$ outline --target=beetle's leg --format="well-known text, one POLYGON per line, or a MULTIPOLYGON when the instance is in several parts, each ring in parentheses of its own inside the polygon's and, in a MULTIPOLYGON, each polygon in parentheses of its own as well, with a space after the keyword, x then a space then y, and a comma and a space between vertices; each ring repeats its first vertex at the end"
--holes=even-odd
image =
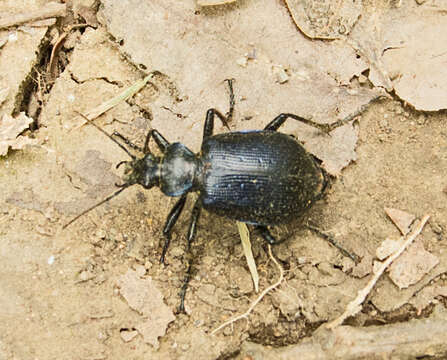
POLYGON ((130 140, 120 133, 116 131, 114 131, 111 136, 114 136, 120 138, 125 144, 134 149, 138 151, 143 152, 143 149, 137 145, 131 142, 130 140))
POLYGON ((230 122, 233 116, 235 103, 234 97, 233 84, 233 79, 226 79, 228 84, 229 98, 229 110, 225 116, 220 112, 216 109, 212 108, 207 111, 205 123, 204 127, 203 138, 204 139, 213 135, 214 121, 214 117, 217 115, 227 129, 230 130, 228 123, 230 122))
POLYGON ((267 130, 276 131, 287 119, 291 118, 318 129, 324 133, 328 133, 338 126, 333 127, 332 124, 320 124, 313 121, 309 119, 304 118, 294 114, 286 113, 282 113, 272 120, 263 130, 267 130))
POLYGON ((267 227, 262 225, 256 225, 256 229, 258 229, 263 237, 267 242, 268 244, 273 245, 277 245, 281 243, 287 239, 285 238, 281 240, 278 240, 272 235, 267 227))
POLYGON ((203 139, 205 139, 213 135, 214 121, 214 117, 217 115, 225 126, 229 129, 228 123, 227 122, 227 118, 221 113, 217 110, 213 108, 212 108, 207 111, 203 135, 203 139))
POLYGON ((149 152, 150 152, 149 145, 150 138, 153 137, 157 145, 162 152, 163 153, 165 152, 167 147, 169 146, 169 143, 157 130, 153 129, 148 132, 144 145, 143 152, 145 154, 149 152))
POLYGON ((165 263, 165 256, 171 241, 171 235, 172 229, 179 217, 184 207, 187 196, 185 193, 177 202, 171 210, 164 225, 163 234, 165 238, 165 242, 163 247, 162 254, 160 259, 160 263, 165 263))
POLYGON ((196 233, 196 227, 201 211, 201 203, 199 198, 196 202, 194 206, 192 211, 191 220, 188 232, 187 239, 187 246, 188 266, 185 278, 184 277, 183 285, 180 292, 180 304, 177 312, 185 313, 184 302, 187 289, 191 276, 193 264, 193 255, 191 249, 191 245, 194 240, 196 233))
POLYGON ((288 113, 283 113, 279 115, 268 124, 263 130, 270 130, 275 131, 289 118, 299 121, 305 124, 316 128, 323 132, 328 134, 333 130, 339 127, 347 124, 363 113, 364 111, 368 109, 371 104, 385 97, 384 95, 378 95, 373 98, 367 103, 363 105, 355 112, 342 119, 330 124, 323 124, 317 123, 309 119, 304 118, 294 114, 288 113))
POLYGON ((332 236, 316 227, 308 223, 306 226, 312 231, 327 241, 335 247, 345 256, 350 258, 357 264, 361 261, 360 257, 356 254, 350 252, 341 246, 332 236))
POLYGON ((234 79, 228 79, 224 80, 228 83, 229 99, 229 110, 226 114, 226 120, 228 123, 231 122, 233 116, 235 103, 235 98, 233 88, 233 83, 234 79))

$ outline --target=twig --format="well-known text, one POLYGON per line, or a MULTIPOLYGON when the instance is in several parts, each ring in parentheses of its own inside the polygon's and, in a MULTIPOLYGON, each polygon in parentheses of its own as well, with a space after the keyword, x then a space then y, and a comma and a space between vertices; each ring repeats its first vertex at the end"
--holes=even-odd
POLYGON ((281 347, 266 346, 248 341, 242 343, 240 349, 240 354, 256 354, 256 359, 341 359, 345 360, 374 359, 444 359, 447 352, 447 321, 438 314, 432 313, 432 317, 384 325, 375 325, 358 327, 350 326, 341 326, 329 331, 320 327, 312 336, 301 339, 297 344, 281 347))
POLYGON ((252 302, 252 303, 246 312, 231 319, 225 322, 211 332, 212 336, 213 335, 220 330, 229 325, 243 318, 247 318, 254 308, 262 299, 265 295, 280 285, 284 278, 284 270, 278 262, 274 257, 271 250, 271 246, 269 244, 268 248, 269 252, 269 256, 279 269, 280 275, 277 282, 265 289, 259 296, 256 300, 252 302))
POLYGON ((394 260, 401 255, 404 250, 409 246, 420 233, 425 225, 429 218, 429 215, 425 215, 419 223, 412 232, 405 236, 406 240, 398 250, 387 258, 380 266, 366 286, 365 288, 359 291, 356 298, 348 304, 344 313, 340 316, 326 325, 326 328, 332 329, 342 324, 345 319, 358 313, 361 309, 361 305, 364 301, 380 277, 383 273, 394 260))
POLYGON ((0 14, 0 29, 20 25, 24 23, 31 22, 44 19, 56 17, 62 17, 66 16, 66 6, 67 5, 53 2, 50 2, 42 8, 24 13, 16 14, 12 14, 14 15, 4 13, 0 14))

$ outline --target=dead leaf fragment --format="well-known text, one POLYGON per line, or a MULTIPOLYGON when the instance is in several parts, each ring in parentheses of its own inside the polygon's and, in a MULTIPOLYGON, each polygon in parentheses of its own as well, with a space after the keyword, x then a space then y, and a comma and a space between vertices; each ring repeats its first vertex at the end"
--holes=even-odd
POLYGON ((398 209, 390 208, 384 208, 385 211, 388 216, 404 236, 406 234, 410 231, 410 227, 415 218, 415 216, 404 211, 398 209))
POLYGON ((200 6, 206 7, 207 6, 216 6, 221 5, 228 4, 236 2, 236 0, 198 0, 197 3, 200 6))
POLYGON ((324 39, 337 39, 347 35, 357 21, 361 13, 362 7, 362 1, 342 0, 337 1, 327 0, 320 1, 304 0, 286 0, 286 4, 297 27, 307 36, 311 38, 324 39))
POLYGON ((447 40, 447 34, 445 30, 445 18, 439 13, 417 9, 412 13, 402 11, 395 15, 390 13, 388 20, 384 25, 386 40, 394 43, 398 42, 403 45, 383 52, 383 61, 389 74, 397 73, 401 74, 393 82, 393 86, 398 96, 419 110, 430 111, 436 111, 447 108, 447 67, 445 63, 447 54, 445 47, 447 40))
POLYGON ((386 238, 382 243, 377 249, 376 252, 376 256, 379 260, 383 260, 399 249, 402 246, 403 238, 395 240, 394 239, 386 238))
POLYGON ((366 276, 371 273, 373 260, 371 255, 369 254, 365 254, 362 258, 362 259, 354 268, 351 274, 353 276, 357 278, 362 278, 366 276))
POLYGON ((0 48, 2 48, 8 41, 8 37, 7 35, 3 35, 1 36, 0 37, 0 48))
POLYGON ((138 335, 138 331, 122 331, 121 330, 120 335, 124 342, 130 342, 134 337, 138 335))
POLYGON ((135 329, 143 336, 143 340, 158 349, 159 345, 158 338, 164 335, 168 324, 176 319, 170 308, 164 303, 162 294, 155 285, 150 277, 144 279, 139 277, 137 272, 132 270, 127 270, 129 271, 118 279, 117 284, 120 289, 120 294, 124 297, 131 308, 137 311, 144 317, 144 321, 135 325, 135 329))
POLYGON ((412 298, 409 302, 411 304, 420 312, 431 303, 434 302, 435 297, 440 296, 447 297, 447 286, 441 286, 436 284, 434 285, 428 286, 422 289, 416 296, 412 298))
POLYGON ((414 1, 406 1, 398 8, 391 6, 383 11, 378 11, 370 16, 362 16, 357 25, 350 34, 349 42, 363 58, 367 60, 370 66, 369 80, 377 87, 383 87, 389 91, 394 90, 397 96, 418 110, 429 111, 436 111, 447 108, 447 73, 445 44, 447 40, 447 34, 445 30, 445 19, 442 12, 419 6, 414 1))
POLYGON ((24 136, 20 136, 20 133, 29 127, 29 126, 33 121, 33 119, 28 117, 22 111, 17 118, 14 118, 8 114, 4 114, 0 122, 0 156, 5 156, 10 148, 16 150, 22 149, 25 145, 33 145, 37 143, 37 139, 32 139, 24 136))
POLYGON ((400 289, 409 287, 421 280, 423 276, 436 266, 439 262, 438 258, 427 251, 425 249, 421 241, 417 241, 410 246, 405 253, 404 253, 389 267, 389 274, 390 278, 400 289))
MULTIPOLYGON (((0 105, 5 101, 9 93, 9 89, 7 86, 6 88, 0 89, 0 105)), ((1 46, 1 41, 0 43, 0 48, 1 46)))
POLYGON ((55 17, 64 17, 66 14, 66 4, 62 4, 55 2, 49 2, 49 3, 37 9, 26 9, 29 10, 22 13, 16 14, 4 13, 0 13, 0 29, 18 25, 32 21, 55 17))

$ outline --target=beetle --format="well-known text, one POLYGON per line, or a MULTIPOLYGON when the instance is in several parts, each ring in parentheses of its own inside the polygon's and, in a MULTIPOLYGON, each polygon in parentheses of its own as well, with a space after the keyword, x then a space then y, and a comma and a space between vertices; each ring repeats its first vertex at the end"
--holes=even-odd
POLYGON ((291 113, 283 113, 277 116, 261 130, 213 134, 214 122, 217 116, 226 127, 233 114, 234 100, 232 80, 227 80, 230 93, 230 110, 225 116, 213 107, 206 112, 201 149, 196 155, 183 144, 178 142, 171 143, 155 129, 149 130, 142 149, 118 133, 109 134, 89 120, 88 121, 115 142, 128 153, 132 160, 120 162, 117 166, 125 165, 124 170, 123 183, 118 191, 71 220, 65 227, 87 212, 116 196, 127 187, 138 184, 148 190, 156 186, 168 197, 180 197, 169 213, 163 229, 164 241, 160 262, 165 264, 165 258, 171 239, 172 230, 184 207, 188 194, 192 192, 198 193, 198 197, 193 207, 187 235, 187 251, 189 255, 187 273, 181 292, 181 301, 179 311, 184 312, 184 299, 191 274, 192 264, 191 246, 196 234, 197 224, 202 208, 221 216, 253 225, 267 242, 272 245, 280 242, 271 234, 269 227, 289 222, 301 214, 322 196, 328 182, 328 177, 315 158, 297 141, 292 137, 277 131, 286 120, 293 119, 315 127, 326 133, 341 124, 319 124, 291 113), (144 157, 136 157, 121 143, 115 137, 119 138, 129 146, 142 152, 144 157), (148 146, 152 138, 161 152, 160 156, 155 155, 148 146))

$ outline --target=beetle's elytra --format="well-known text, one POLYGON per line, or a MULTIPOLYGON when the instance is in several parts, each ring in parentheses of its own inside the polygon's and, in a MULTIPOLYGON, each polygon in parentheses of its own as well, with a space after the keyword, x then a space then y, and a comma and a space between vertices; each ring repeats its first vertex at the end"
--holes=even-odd
MULTIPOLYGON (((184 207, 188 193, 197 192, 198 196, 192 211, 187 237, 188 252, 196 233, 196 225, 202 208, 222 216, 251 224, 257 228, 268 243, 273 244, 278 243, 267 227, 290 221, 299 215, 320 197, 326 185, 325 173, 311 154, 306 151, 301 144, 288 135, 277 132, 278 128, 289 118, 300 121, 327 131, 326 127, 292 114, 281 114, 271 121, 264 129, 259 131, 235 132, 213 135, 214 120, 216 115, 227 127, 227 119, 232 116, 234 104, 231 79, 227 81, 230 91, 230 111, 226 117, 214 109, 209 109, 206 115, 201 150, 196 155, 181 143, 169 143, 155 128, 149 132, 142 150, 119 134, 113 133, 128 145, 143 152, 144 156, 140 158, 135 157, 122 144, 99 128, 104 133, 121 146, 132 157, 132 161, 124 161, 120 163, 125 165, 122 189, 101 202, 101 204, 131 185, 138 184, 147 189, 158 186, 165 195, 179 198, 169 214, 163 229, 165 240, 161 257, 163 263, 170 242, 172 230, 184 207), (161 156, 157 156, 150 151, 149 144, 151 137, 161 151, 161 156)), ((184 298, 191 271, 192 261, 190 256, 186 280, 181 293, 180 311, 184 311, 184 298)))

